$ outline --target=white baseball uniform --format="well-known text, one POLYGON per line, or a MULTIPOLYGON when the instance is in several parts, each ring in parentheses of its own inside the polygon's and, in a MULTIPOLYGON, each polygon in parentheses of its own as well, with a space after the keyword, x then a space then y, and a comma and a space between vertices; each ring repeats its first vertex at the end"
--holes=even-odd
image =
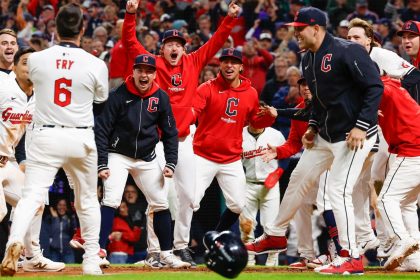
POLYGON ((84 247, 85 251, 84 259, 91 259, 99 261, 99 246, 98 242, 100 226, 100 214, 97 196, 97 155, 93 127, 94 122, 93 117, 92 102, 104 102, 108 96, 108 70, 104 62, 70 43, 63 43, 40 52, 31 54, 28 60, 30 78, 33 82, 37 101, 35 105, 34 120, 34 125, 27 153, 25 184, 22 198, 19 202, 14 213, 15 221, 12 225, 8 245, 22 240, 32 218, 37 210, 41 206, 58 170, 62 167, 73 183, 75 195, 75 206, 80 221, 82 237, 85 241, 84 247))
MULTIPOLYGON (((256 215, 260 209, 260 219, 261 225, 265 228, 266 224, 273 222, 278 212, 280 200, 279 182, 271 189, 264 188, 264 182, 268 175, 279 167, 276 160, 267 163, 263 161, 261 156, 263 151, 267 149, 267 144, 278 146, 282 145, 285 141, 284 137, 281 132, 268 126, 256 139, 248 130, 248 126, 243 129, 243 144, 242 163, 245 169, 246 183, 246 198, 245 207, 241 215, 241 219, 245 219, 252 222, 252 228, 250 232, 246 233, 241 229, 242 240, 245 242, 255 240, 254 231, 257 224, 256 215)), ((269 253, 277 256, 279 253, 269 253)))

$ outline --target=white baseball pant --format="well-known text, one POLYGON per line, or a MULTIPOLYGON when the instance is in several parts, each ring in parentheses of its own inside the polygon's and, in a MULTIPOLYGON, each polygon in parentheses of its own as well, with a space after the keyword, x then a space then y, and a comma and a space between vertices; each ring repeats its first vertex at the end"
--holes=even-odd
POLYGON ((241 213, 245 205, 246 195, 246 179, 241 160, 226 164, 220 164, 206 159, 195 154, 196 177, 195 175, 196 183, 196 188, 194 204, 194 211, 197 211, 200 207, 200 203, 205 194, 206 190, 210 185, 215 176, 223 193, 226 202, 226 206, 233 212, 239 214, 241 213))
POLYGON ((43 205, 45 198, 59 168, 63 167, 67 175, 72 179, 75 195, 75 207, 77 211, 81 227, 82 237, 85 241, 84 247, 85 251, 84 258, 98 259, 99 246, 100 214, 97 192, 97 155, 93 129, 61 128, 57 127, 53 128, 35 127, 32 133, 32 139, 27 149, 27 157, 24 187, 22 191, 22 197, 19 201, 15 210, 8 246, 13 243, 22 241, 37 210, 43 205))
POLYGON ((190 135, 179 139, 178 156, 178 162, 174 174, 174 180, 176 191, 178 198, 177 210, 175 218, 174 235, 174 246, 175 250, 178 250, 187 248, 190 238, 190 231, 193 212, 194 195, 196 187, 195 186, 195 170, 193 146, 192 144, 193 140, 192 133, 190 135))
MULTIPOLYGON (((153 213, 148 205, 146 213, 147 217, 147 242, 148 246, 147 251, 150 252, 160 252, 160 246, 159 241, 154 231, 153 224, 153 213)), ((172 220, 176 217, 178 202, 173 178, 166 178, 165 176, 164 181, 165 187, 168 191, 168 195, 169 211, 170 209, 172 220)), ((156 159, 158 160, 159 165, 162 170, 164 169, 166 162, 164 154, 163 144, 160 140, 156 146, 155 151, 156 155, 156 159)))
MULTIPOLYGON (((404 222, 404 218, 402 212, 402 207, 408 209, 408 213, 413 211, 409 209, 416 203, 418 195, 420 191, 420 174, 418 171, 420 168, 420 156, 415 157, 397 157, 390 170, 386 178, 382 189, 378 199, 378 207, 382 217, 387 232, 391 237, 395 235, 400 239, 405 239, 411 236, 404 222)), ((409 217, 405 217, 406 225, 414 222, 408 220, 407 218, 414 216, 409 214, 409 217)))
POLYGON ((327 170, 321 174, 319 178, 319 188, 317 194, 316 203, 318 211, 322 214, 324 212, 332 209, 330 201, 328 194, 328 187, 327 182, 329 174, 329 170, 327 170))
POLYGON ((269 225, 269 229, 265 232, 270 235, 280 236, 284 236, 287 230, 288 223, 301 205, 304 197, 308 192, 310 188, 314 187, 321 173, 330 168, 330 174, 327 181, 328 187, 328 192, 336 221, 339 234, 339 239, 343 249, 348 250, 351 256, 357 258, 359 255, 355 240, 354 219, 354 212, 352 198, 352 194, 353 188, 360 173, 365 159, 376 141, 376 137, 373 136, 365 141, 363 148, 353 151, 348 148, 345 141, 334 143, 329 143, 317 135, 314 140, 314 147, 304 150, 303 154, 291 176, 288 189, 283 200, 288 203, 283 212, 281 207, 275 223, 269 225))
POLYGON ((102 205, 114 208, 118 208, 120 205, 129 172, 131 174, 136 184, 143 193, 152 212, 157 212, 168 209, 167 189, 164 185, 164 179, 162 171, 156 158, 149 162, 138 159, 134 159, 117 153, 109 153, 108 158, 108 167, 110 171, 110 175, 107 179, 103 181, 104 185, 104 193, 102 203, 102 205))

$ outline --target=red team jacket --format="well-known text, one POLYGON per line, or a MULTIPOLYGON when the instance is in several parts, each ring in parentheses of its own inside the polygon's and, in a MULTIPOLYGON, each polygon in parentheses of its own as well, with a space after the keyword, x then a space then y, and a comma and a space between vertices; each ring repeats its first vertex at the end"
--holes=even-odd
POLYGON ((138 227, 131 228, 125 220, 119 217, 115 217, 113 223, 112 232, 118 231, 123 233, 120 241, 110 240, 108 247, 109 253, 116 252, 124 252, 131 256, 134 252, 134 243, 138 242, 140 238, 141 233, 141 229, 138 227))
POLYGON ((401 87, 400 81, 386 77, 381 78, 384 85, 384 91, 379 108, 382 112, 383 116, 379 116, 379 124, 382 130, 385 139, 389 146, 389 152, 404 157, 413 157, 420 156, 420 107, 404 88, 401 87))
POLYGON ((119 40, 111 50, 111 59, 109 63, 109 71, 110 69, 109 75, 110 79, 119 78, 123 78, 124 80, 130 75, 133 73, 132 67, 133 63, 130 60, 128 56, 127 51, 123 44, 121 40, 119 40))
MULTIPOLYGON (((295 120, 291 119, 291 128, 286 142, 282 145, 277 147, 276 151, 277 153, 277 159, 284 159, 288 158, 297 153, 301 150, 303 146, 302 142, 302 138, 308 127, 308 122, 295 120)), ((300 108, 304 108, 306 103, 301 102, 295 107, 300 108)))
POLYGON ((198 95, 194 102, 194 110, 198 116, 198 126, 194 136, 193 145, 194 153, 209 160, 214 162, 227 164, 241 159, 243 136, 242 138, 243 127, 250 122, 257 127, 265 127, 269 126, 274 122, 274 118, 267 115, 259 117, 255 115, 259 109, 259 104, 258 95, 255 89, 251 86, 251 82, 246 78, 241 76, 242 84, 236 88, 231 88, 219 72, 217 78, 210 80, 205 83, 201 84, 197 90, 198 95))
MULTIPOLYGON (((186 137, 189 133, 189 125, 195 122, 192 110, 193 101, 199 81, 199 75, 202 69, 213 57, 226 41, 232 28, 236 25, 237 20, 227 15, 221 24, 209 41, 196 51, 182 57, 178 66, 172 66, 160 55, 156 56, 156 60, 157 74, 156 81, 163 90, 169 95, 172 108, 176 123, 179 133, 179 137, 186 137)), ((123 27, 122 40, 128 51, 130 59, 133 62, 137 55, 149 53, 137 40, 135 30, 136 28, 135 14, 126 13, 123 27)))

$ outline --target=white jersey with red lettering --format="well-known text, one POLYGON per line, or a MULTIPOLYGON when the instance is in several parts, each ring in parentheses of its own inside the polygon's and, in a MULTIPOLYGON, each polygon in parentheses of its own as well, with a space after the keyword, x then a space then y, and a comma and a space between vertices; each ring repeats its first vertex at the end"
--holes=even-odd
POLYGON ((401 79, 415 69, 415 67, 397 54, 389 50, 378 47, 372 47, 372 48, 369 54, 371 58, 378 66, 382 75, 384 71, 392 78, 401 79))
POLYGON ((28 61, 30 78, 36 86, 35 93, 37 96, 37 102, 35 106, 34 121, 35 125, 55 125, 67 127, 92 127, 94 122, 93 117, 92 102, 100 103, 106 100, 108 96, 108 71, 104 62, 78 47, 68 44, 57 45, 43 51, 34 53, 29 57, 28 61))
POLYGON ((286 141, 282 133, 271 127, 267 127, 263 133, 259 135, 257 139, 252 135, 248 132, 248 127, 243 128, 243 143, 242 162, 245 169, 245 173, 247 182, 264 182, 268 175, 270 173, 277 169, 278 165, 277 161, 273 160, 267 163, 263 161, 261 156, 263 151, 268 149, 267 144, 274 146, 278 146, 282 145, 286 141))
POLYGON ((0 126, 0 155, 12 158, 14 157, 15 148, 25 132, 26 126, 32 122, 32 116, 34 109, 34 94, 29 98, 21 89, 14 78, 9 77, 8 79, 3 79, 0 89, 0 111, 2 120, 0 126))

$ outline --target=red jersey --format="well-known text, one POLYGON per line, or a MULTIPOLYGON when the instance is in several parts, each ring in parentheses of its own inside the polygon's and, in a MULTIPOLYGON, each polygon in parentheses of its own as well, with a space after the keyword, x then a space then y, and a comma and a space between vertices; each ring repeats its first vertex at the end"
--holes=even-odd
POLYGON ((209 160, 219 163, 230 163, 241 159, 243 136, 243 127, 250 122, 253 126, 260 127, 270 126, 274 122, 274 118, 268 115, 259 117, 255 115, 259 110, 259 104, 258 95, 255 89, 251 86, 251 82, 246 78, 241 76, 242 81, 239 87, 231 88, 219 72, 218 77, 201 84, 197 90, 198 96, 194 102, 194 110, 198 115, 198 126, 194 136, 193 145, 194 153, 209 160))
POLYGON ((124 80, 130 75, 133 73, 132 66, 133 65, 128 63, 130 62, 127 52, 127 51, 123 44, 121 40, 119 40, 111 50, 111 58, 109 64, 109 78, 113 79, 116 78, 123 78, 124 80))
POLYGON ((117 241, 111 239, 107 249, 109 253, 116 252, 124 252, 130 255, 134 254, 134 244, 140 240, 141 230, 139 227, 135 227, 132 229, 125 220, 119 217, 115 217, 113 223, 112 232, 122 232, 121 240, 117 241))
MULTIPOLYGON (((186 55, 183 55, 178 65, 172 66, 160 55, 156 56, 156 62, 157 72, 156 81, 163 90, 169 95, 173 113, 179 133, 179 137, 183 137, 189 134, 189 127, 194 121, 192 110, 192 104, 199 82, 199 75, 202 69, 213 57, 226 41, 232 28, 236 25, 237 19, 227 15, 218 29, 213 35, 210 40, 196 51, 186 55)), ((131 61, 134 61, 135 57, 149 52, 137 41, 135 29, 136 27, 135 14, 126 13, 123 28, 122 37, 123 43, 126 47, 131 61)))
MULTIPOLYGON (((287 141, 282 145, 277 147, 276 151, 277 153, 277 159, 284 159, 288 158, 297 153, 301 150, 303 146, 302 142, 302 138, 308 127, 308 122, 296 120, 291 120, 291 127, 287 141)), ((301 102, 295 107, 300 108, 304 108, 306 103, 301 102)))
POLYGON ((379 124, 382 129, 383 135, 389 146, 389 152, 405 157, 413 157, 420 156, 420 107, 404 88, 401 87, 400 81, 385 76, 381 78, 384 85, 384 91, 379 108, 382 112, 383 116, 379 116, 379 124))

